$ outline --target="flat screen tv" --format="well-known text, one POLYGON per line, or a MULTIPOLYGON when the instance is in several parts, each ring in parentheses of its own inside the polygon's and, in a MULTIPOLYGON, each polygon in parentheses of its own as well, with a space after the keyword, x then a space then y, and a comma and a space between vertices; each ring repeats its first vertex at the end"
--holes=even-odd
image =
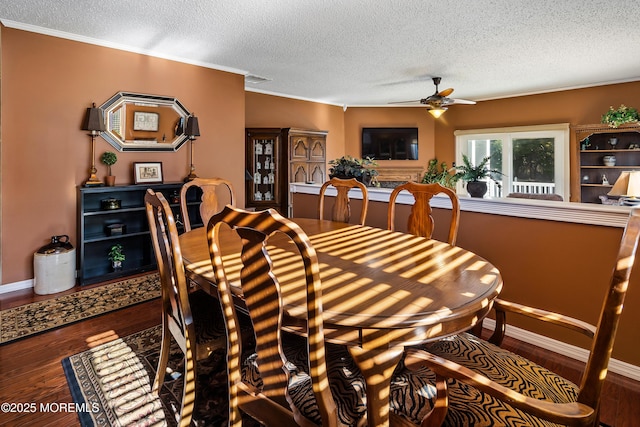
POLYGON ((362 128, 362 157, 371 157, 377 160, 418 160, 418 128, 397 128, 362 128))

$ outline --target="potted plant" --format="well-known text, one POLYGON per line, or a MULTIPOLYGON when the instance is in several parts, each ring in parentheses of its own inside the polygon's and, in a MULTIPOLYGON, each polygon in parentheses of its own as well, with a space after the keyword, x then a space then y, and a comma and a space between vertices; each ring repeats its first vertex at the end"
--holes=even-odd
POLYGON ((623 103, 618 109, 614 109, 611 105, 608 111, 601 117, 601 122, 611 127, 616 128, 623 124, 628 123, 637 123, 640 119, 638 112, 635 108, 625 106, 623 103))
POLYGON ((500 171, 493 169, 489 169, 487 165, 491 157, 487 155, 478 165, 472 165, 467 156, 463 154, 463 166, 456 166, 457 174, 456 172, 457 179, 460 179, 465 182, 467 190, 471 197, 483 198, 487 191, 487 181, 480 181, 486 178, 490 178, 499 186, 500 186, 499 182, 492 175, 504 175, 500 171))
POLYGON ((438 163, 437 157, 428 162, 427 170, 424 175, 421 182, 424 183, 437 183, 449 188, 454 188, 457 181, 458 181, 459 177, 456 173, 450 173, 451 171, 455 171, 456 167, 448 168, 446 162, 438 163))
POLYGON ((105 181, 107 186, 115 186, 115 176, 113 176, 111 170, 111 166, 117 162, 117 155, 113 152, 108 151, 103 153, 100 159, 102 163, 106 165, 108 169, 108 173, 106 177, 105 176, 105 181))
POLYGON ((114 244, 110 249, 108 255, 108 259, 111 261, 114 271, 119 271, 122 267, 122 263, 126 258, 121 244, 114 244))
POLYGON ((369 186, 375 183, 375 177, 379 173, 373 168, 378 165, 376 161, 369 157, 361 159, 355 158, 348 155, 343 156, 343 157, 329 161, 330 168, 329 171, 329 177, 331 178, 338 177, 336 178, 347 179, 354 178, 366 185, 369 186))

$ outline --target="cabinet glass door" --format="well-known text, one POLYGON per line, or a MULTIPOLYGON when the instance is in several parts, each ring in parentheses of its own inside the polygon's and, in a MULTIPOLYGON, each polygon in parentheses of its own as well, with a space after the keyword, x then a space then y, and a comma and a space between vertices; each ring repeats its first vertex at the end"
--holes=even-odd
POLYGON ((271 134, 267 133, 255 133, 249 132, 247 136, 247 148, 246 152, 247 162, 246 190, 247 206, 259 209, 265 209, 271 207, 278 209, 280 207, 279 192, 279 154, 279 132, 271 134))

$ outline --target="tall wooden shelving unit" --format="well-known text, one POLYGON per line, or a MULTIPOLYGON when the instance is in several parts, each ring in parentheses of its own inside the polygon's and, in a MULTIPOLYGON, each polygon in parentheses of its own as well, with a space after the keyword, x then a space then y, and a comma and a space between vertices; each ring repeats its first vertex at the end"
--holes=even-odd
POLYGON ((323 183, 326 179, 326 142, 327 132, 292 128, 246 128, 246 206, 258 210, 273 208, 285 216, 290 216, 291 212, 290 205, 289 182, 323 183))
POLYGON ((640 147, 640 124, 626 124, 614 129, 604 124, 591 124, 589 125, 578 125, 573 127, 575 137, 572 146, 572 155, 571 160, 574 165, 571 182, 571 200, 584 203, 601 203, 599 197, 607 194, 620 175, 622 171, 640 170, 640 149, 633 149, 634 145, 640 147), (605 166, 603 158, 608 155, 615 156, 616 162, 615 166, 605 166), (610 142, 611 138, 616 138, 617 142, 614 146, 610 142), (608 184, 603 184, 603 175, 607 178, 608 184))

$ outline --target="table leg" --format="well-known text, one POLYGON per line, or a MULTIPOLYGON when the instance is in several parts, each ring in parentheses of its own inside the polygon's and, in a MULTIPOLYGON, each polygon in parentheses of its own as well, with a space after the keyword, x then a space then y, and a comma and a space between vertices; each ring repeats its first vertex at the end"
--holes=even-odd
POLYGON ((391 377, 404 352, 403 347, 398 347, 378 349, 363 349, 359 347, 350 346, 348 350, 361 371, 365 379, 366 385, 367 407, 367 418, 369 427, 385 427, 389 425, 389 401, 391 377))

